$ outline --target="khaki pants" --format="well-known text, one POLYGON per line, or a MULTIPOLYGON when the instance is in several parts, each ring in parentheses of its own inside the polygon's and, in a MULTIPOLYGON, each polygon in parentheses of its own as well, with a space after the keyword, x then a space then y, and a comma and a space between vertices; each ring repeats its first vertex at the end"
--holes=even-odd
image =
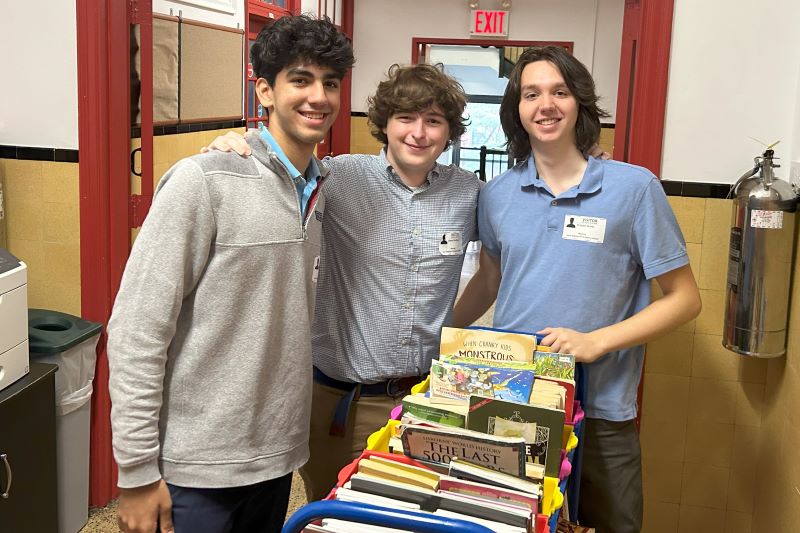
POLYGON ((329 434, 330 427, 334 412, 339 401, 346 393, 337 389, 313 383, 312 411, 309 443, 310 451, 310 460, 299 470, 305 484, 307 497, 309 502, 324 498, 336 484, 339 470, 359 456, 366 447, 366 439, 373 433, 385 425, 393 408, 401 403, 402 396, 395 398, 388 396, 363 396, 352 402, 346 425, 346 432, 344 437, 333 436, 329 434))

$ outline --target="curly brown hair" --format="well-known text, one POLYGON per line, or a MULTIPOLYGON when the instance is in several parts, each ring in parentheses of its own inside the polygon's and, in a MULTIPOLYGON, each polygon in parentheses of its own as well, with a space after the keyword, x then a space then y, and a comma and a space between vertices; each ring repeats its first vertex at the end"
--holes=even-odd
POLYGON ((467 98, 463 88, 455 79, 444 73, 442 65, 419 64, 407 66, 395 64, 389 68, 386 79, 379 84, 375 94, 368 99, 369 106, 368 118, 372 135, 385 146, 389 142, 384 131, 390 118, 396 113, 418 112, 423 111, 435 105, 439 107, 449 125, 448 147, 465 132, 469 122, 463 115, 467 102, 467 98))

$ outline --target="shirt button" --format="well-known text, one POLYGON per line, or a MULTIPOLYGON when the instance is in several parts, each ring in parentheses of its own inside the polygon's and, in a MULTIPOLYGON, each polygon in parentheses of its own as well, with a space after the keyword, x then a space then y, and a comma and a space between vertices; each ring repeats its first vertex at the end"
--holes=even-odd
POLYGON ((414 228, 413 233, 413 235, 417 236, 420 235, 420 229, 418 228, 414 228))
POLYGON ((400 340, 400 345, 404 346, 408 344, 408 340, 404 338, 400 340))
POLYGON ((416 265, 412 265, 410 269, 413 272, 417 272, 418 270, 418 266, 416 265))
POLYGON ((558 204, 558 202, 556 201, 552 201, 551 204, 553 206, 557 206, 558 204))

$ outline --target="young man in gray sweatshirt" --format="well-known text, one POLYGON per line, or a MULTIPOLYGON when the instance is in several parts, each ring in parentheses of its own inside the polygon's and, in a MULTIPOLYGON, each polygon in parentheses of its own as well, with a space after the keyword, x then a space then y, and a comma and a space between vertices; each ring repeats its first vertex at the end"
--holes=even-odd
POLYGON ((255 157, 244 159, 232 154, 213 152, 182 160, 162 177, 153 205, 131 252, 109 325, 108 345, 114 455, 119 467, 119 526, 127 532, 279 532, 286 512, 292 472, 308 459, 309 393, 312 384, 310 331, 320 246, 320 222, 314 213, 318 201, 317 190, 328 171, 312 154, 327 132, 339 111, 340 82, 354 61, 350 41, 328 21, 299 16, 281 18, 259 35, 250 54, 257 77, 256 94, 270 115, 269 130, 247 134, 255 157))

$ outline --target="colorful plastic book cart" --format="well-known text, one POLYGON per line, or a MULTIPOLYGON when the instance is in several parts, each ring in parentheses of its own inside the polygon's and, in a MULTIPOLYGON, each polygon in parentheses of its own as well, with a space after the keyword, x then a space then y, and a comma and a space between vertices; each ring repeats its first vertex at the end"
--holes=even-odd
MULTIPOLYGON (((451 532, 480 533, 491 531, 484 526, 463 520, 440 517, 399 509, 390 509, 362 503, 327 500, 308 504, 296 512, 285 524, 282 533, 298 533, 310 523, 323 518, 335 518, 362 523, 420 532, 447 533, 451 532)), ((556 530, 567 486, 571 476, 577 473, 573 467, 578 449, 579 437, 582 433, 584 415, 579 402, 575 401, 573 420, 566 423, 562 441, 562 461, 559 477, 544 477, 541 511, 531 525, 533 533, 552 533, 556 530)), ((358 468, 358 462, 373 455, 386 455, 389 451, 389 440, 396 427, 400 424, 399 420, 390 419, 385 426, 370 436, 365 450, 360 457, 340 471, 338 487, 343 485, 358 468)), ((570 492, 570 519, 577 511, 577 498, 570 492)), ((412 389, 412 393, 425 392, 427 385, 427 380, 412 389)), ((415 464, 414 460, 402 455, 392 455, 395 460, 415 464)))

